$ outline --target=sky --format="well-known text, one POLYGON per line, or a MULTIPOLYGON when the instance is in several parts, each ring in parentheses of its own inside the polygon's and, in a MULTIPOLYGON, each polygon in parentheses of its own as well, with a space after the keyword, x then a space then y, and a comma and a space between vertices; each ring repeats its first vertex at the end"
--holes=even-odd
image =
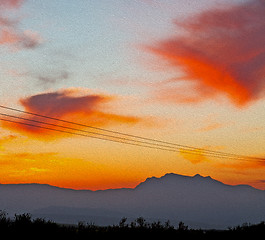
MULTIPOLYGON (((265 94, 265 2, 261 0, 116 0, 85 1, 81 0, 58 1, 22 0, 0 0, 0 105, 55 118, 128 134, 196 147, 196 156, 183 151, 172 152, 124 144, 2 121, 0 123, 0 183, 43 183, 63 187, 94 190, 111 188, 134 187, 148 177, 154 176, 158 177, 171 172, 186 175, 200 174, 214 178, 228 184, 247 184, 265 190, 265 162, 256 160, 242 160, 226 158, 217 158, 206 156, 205 151, 218 151, 261 158, 265 158, 265 94)), ((0 113, 26 118, 32 121, 44 121, 38 117, 0 108, 0 113)), ((54 120, 50 120, 50 124, 59 124, 54 120)), ((81 131, 88 130, 79 125, 81 131)))

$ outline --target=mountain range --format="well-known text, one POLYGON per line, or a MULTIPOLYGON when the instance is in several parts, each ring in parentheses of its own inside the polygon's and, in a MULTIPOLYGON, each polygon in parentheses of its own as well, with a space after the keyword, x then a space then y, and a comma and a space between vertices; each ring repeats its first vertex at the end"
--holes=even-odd
POLYGON ((88 190, 77 190, 57 187, 45 184, 0 184, 0 209, 5 211, 10 214, 31 213, 33 217, 40 217, 62 223, 74 224, 80 221, 90 222, 99 225, 108 225, 117 224, 122 217, 127 217, 129 221, 141 216, 150 222, 159 220, 163 222, 169 220, 175 226, 180 220, 192 228, 208 228, 222 229, 235 226, 244 223, 258 223, 265 220, 265 191, 257 189, 247 185, 228 185, 209 177, 204 177, 198 174, 194 176, 187 176, 170 173, 159 178, 155 177, 148 178, 134 188, 128 188, 101 190, 94 191, 88 190))

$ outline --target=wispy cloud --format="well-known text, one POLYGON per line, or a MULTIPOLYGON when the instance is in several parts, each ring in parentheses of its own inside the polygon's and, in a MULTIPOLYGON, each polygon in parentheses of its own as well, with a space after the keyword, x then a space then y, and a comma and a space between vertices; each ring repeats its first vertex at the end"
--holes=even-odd
POLYGON ((206 132, 218 129, 224 126, 223 125, 223 124, 216 122, 212 122, 214 123, 209 123, 208 125, 201 127, 198 131, 202 132, 206 132))
POLYGON ((0 137, 0 150, 4 150, 4 146, 5 144, 10 142, 18 138, 16 137, 18 136, 12 135, 8 135, 6 136, 0 137))
POLYGON ((257 181, 260 183, 265 183, 265 179, 261 179, 257 181))
POLYGON ((25 167, 25 163, 28 165, 40 162, 41 161, 52 161, 50 160, 57 156, 57 153, 52 152, 46 153, 30 153, 26 152, 18 153, 13 153, 7 152, 5 153, 0 155, 0 164, 6 166, 8 166, 16 168, 16 166, 25 167))
POLYGON ((245 160, 239 161, 241 160, 229 162, 217 162, 213 165, 216 167, 222 169, 232 169, 240 171, 245 171, 251 169, 258 169, 265 168, 265 159, 261 160, 257 160, 249 159, 246 158, 245 160))
POLYGON ((25 0, 1 0, 0 3, 0 9, 10 9, 19 8, 24 1, 25 0))
POLYGON ((61 81, 69 79, 70 75, 71 74, 67 71, 63 70, 64 71, 59 71, 55 73, 37 74, 39 75, 33 76, 38 79, 41 84, 54 84, 61 81))
POLYGON ((223 120, 221 123, 219 119, 218 121, 218 116, 213 114, 209 114, 209 115, 203 118, 200 125, 202 125, 196 130, 199 132, 206 132, 215 130, 226 127, 232 124, 231 122, 224 122, 223 120))
POLYGON ((150 51, 168 62, 171 68, 175 69, 178 74, 180 70, 184 75, 176 77, 171 84, 166 83, 160 92, 159 97, 164 100, 176 102, 194 103, 223 96, 229 98, 233 104, 240 107, 245 106, 250 103, 263 97, 265 89, 265 24, 265 2, 261 0, 253 0, 237 5, 232 5, 216 9, 211 9, 183 21, 175 20, 176 28, 182 30, 182 34, 163 40, 155 44, 145 47, 150 51), (188 92, 181 86, 176 84, 184 81, 189 84, 188 92))
POLYGON ((2 166, 0 170, 0 174, 4 175, 3 181, 10 181, 21 182, 21 178, 25 180, 29 177, 37 177, 35 181, 39 181, 42 177, 44 175, 51 172, 56 166, 60 165, 60 161, 65 160, 61 157, 57 155, 59 154, 53 152, 35 153, 24 152, 16 153, 10 152, 0 153, 0 165, 2 166))
POLYGON ((18 27, 20 21, 18 18, 14 19, 10 17, 8 13, 11 11, 13 11, 17 10, 21 6, 24 1, 20 0, 7 0, 3 1, 0 1, 0 45, 6 45, 13 49, 31 49, 35 48, 41 44, 42 40, 41 36, 38 33, 31 30, 27 30, 21 31, 18 27))

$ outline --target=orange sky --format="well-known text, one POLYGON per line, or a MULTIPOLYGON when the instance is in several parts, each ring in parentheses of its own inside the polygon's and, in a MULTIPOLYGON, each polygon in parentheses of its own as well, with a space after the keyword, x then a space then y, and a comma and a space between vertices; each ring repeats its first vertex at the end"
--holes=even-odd
MULTIPOLYGON (((2 121, 0 127, 0 183, 45 183, 62 187, 91 190, 124 187, 134 187, 148 177, 154 176, 158 177, 171 172, 186 175, 200 174, 231 184, 247 184, 265 190, 265 161, 252 159, 241 160, 208 157, 206 151, 218 151, 264 158, 265 134, 264 120, 265 116, 264 100, 265 84, 265 35, 264 3, 258 0, 240 1, 217 0, 218 5, 209 0, 197 1, 171 0, 159 1, 132 1, 128 3, 121 0, 88 2, 62 3, 55 1, 7 0, 0 3, 0 46, 3 60, 0 64, 0 105, 100 128, 195 147, 193 154, 186 150, 171 152, 85 137, 88 131, 96 131, 101 139, 106 132, 49 119, 49 124, 42 128, 2 121), (63 131, 70 131, 81 135, 72 135, 63 131), (49 131, 54 127, 60 131, 49 131)), ((0 109, 1 118, 43 127, 41 121, 48 121, 40 117, 6 109, 0 109)))

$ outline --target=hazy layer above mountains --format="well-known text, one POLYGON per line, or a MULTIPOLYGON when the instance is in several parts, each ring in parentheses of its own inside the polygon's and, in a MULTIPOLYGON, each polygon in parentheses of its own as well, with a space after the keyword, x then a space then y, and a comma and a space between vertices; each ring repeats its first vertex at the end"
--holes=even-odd
POLYGON ((101 225, 112 224, 117 224, 122 217, 135 218, 141 216, 151 221, 158 220, 165 221, 169 219, 172 223, 183 221, 191 227, 212 228, 225 228, 229 226, 234 226, 245 222, 256 223, 265 220, 265 191, 259 190, 247 185, 243 185, 233 186, 224 184, 209 177, 203 177, 198 174, 192 177, 169 173, 160 178, 152 177, 141 183, 133 189, 114 189, 97 191, 65 189, 48 185, 36 184, 4 184, 0 185, 0 209, 7 211, 10 215, 17 213, 23 213, 28 212, 37 217, 44 217, 58 222, 69 223, 76 223, 79 221, 94 222, 101 225))

